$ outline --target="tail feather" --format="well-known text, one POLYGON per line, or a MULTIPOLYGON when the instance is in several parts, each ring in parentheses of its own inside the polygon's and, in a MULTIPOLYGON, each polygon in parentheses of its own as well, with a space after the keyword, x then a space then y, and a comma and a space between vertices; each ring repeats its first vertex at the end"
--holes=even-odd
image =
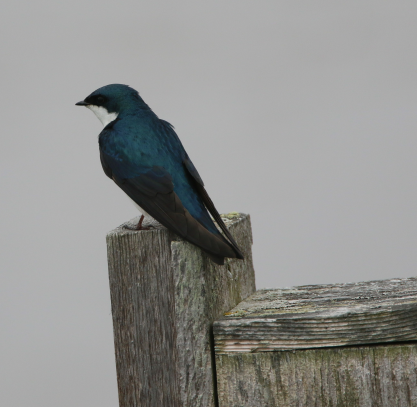
POLYGON ((212 201, 207 192, 203 186, 197 183, 195 183, 200 195, 201 196, 206 207, 209 211, 229 241, 235 253, 235 257, 239 259, 244 259, 243 253, 241 251, 233 237, 222 220, 220 215, 214 205, 212 201))

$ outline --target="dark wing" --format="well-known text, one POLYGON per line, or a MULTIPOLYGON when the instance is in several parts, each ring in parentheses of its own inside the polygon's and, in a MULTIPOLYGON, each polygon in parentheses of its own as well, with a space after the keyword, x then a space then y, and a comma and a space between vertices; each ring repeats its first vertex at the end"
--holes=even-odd
POLYGON ((204 187, 204 184, 197 170, 187 155, 183 162, 185 166, 195 182, 195 186, 206 207, 212 216, 232 245, 236 253, 236 258, 243 259, 244 257, 236 242, 224 223, 221 218, 219 214, 207 192, 204 187))
POLYGON ((150 168, 132 168, 101 151, 100 156, 104 172, 134 201, 150 215, 160 223, 180 236, 204 250, 218 264, 224 264, 224 257, 234 258, 238 256, 228 242, 222 236, 211 233, 194 218, 183 205, 180 199, 174 191, 171 175, 163 168, 158 166, 150 168), (135 176, 129 176, 134 169, 135 176))

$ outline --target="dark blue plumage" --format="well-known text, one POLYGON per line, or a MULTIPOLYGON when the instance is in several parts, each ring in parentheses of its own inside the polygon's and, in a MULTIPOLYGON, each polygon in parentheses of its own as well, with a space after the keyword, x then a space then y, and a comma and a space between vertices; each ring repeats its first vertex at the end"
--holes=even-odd
POLYGON ((145 211, 158 221, 181 236, 205 250, 216 263, 223 264, 225 257, 244 258, 237 245, 223 223, 206 191, 202 180, 182 145, 173 127, 167 122, 158 118, 134 89, 125 85, 113 84, 98 89, 77 105, 83 105, 93 110, 105 126, 99 137, 100 156, 104 171, 122 189, 145 211), (228 240, 223 237, 211 219, 207 209, 209 210, 226 235, 228 240))

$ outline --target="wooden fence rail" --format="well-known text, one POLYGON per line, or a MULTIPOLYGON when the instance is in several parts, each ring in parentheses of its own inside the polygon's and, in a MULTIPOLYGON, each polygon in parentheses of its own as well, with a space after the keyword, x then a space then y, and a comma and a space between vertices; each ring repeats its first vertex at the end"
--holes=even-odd
POLYGON ((299 407, 417 407, 417 345, 413 342, 417 340, 417 279, 409 278, 346 284, 304 286, 273 290, 259 290, 215 322, 214 329, 219 403, 221 407, 299 407))

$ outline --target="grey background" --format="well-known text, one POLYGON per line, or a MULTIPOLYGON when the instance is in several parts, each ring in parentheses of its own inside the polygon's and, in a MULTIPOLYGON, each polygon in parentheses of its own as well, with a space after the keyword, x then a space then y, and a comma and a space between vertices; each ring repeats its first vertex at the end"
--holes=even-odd
POLYGON ((159 116, 173 123, 220 212, 240 211, 252 214, 254 238, 254 257, 258 288, 414 276, 417 257, 416 178, 417 3, 413 1, 217 1, 204 2, 86 1, 24 1, 3 3, 0 18, 1 42, 1 159, 0 402, 1 406, 117 406, 117 396, 105 244, 105 233, 137 214, 132 204, 103 173, 99 162, 97 136, 102 126, 90 111, 73 106, 96 88, 116 81, 136 88, 159 116))

